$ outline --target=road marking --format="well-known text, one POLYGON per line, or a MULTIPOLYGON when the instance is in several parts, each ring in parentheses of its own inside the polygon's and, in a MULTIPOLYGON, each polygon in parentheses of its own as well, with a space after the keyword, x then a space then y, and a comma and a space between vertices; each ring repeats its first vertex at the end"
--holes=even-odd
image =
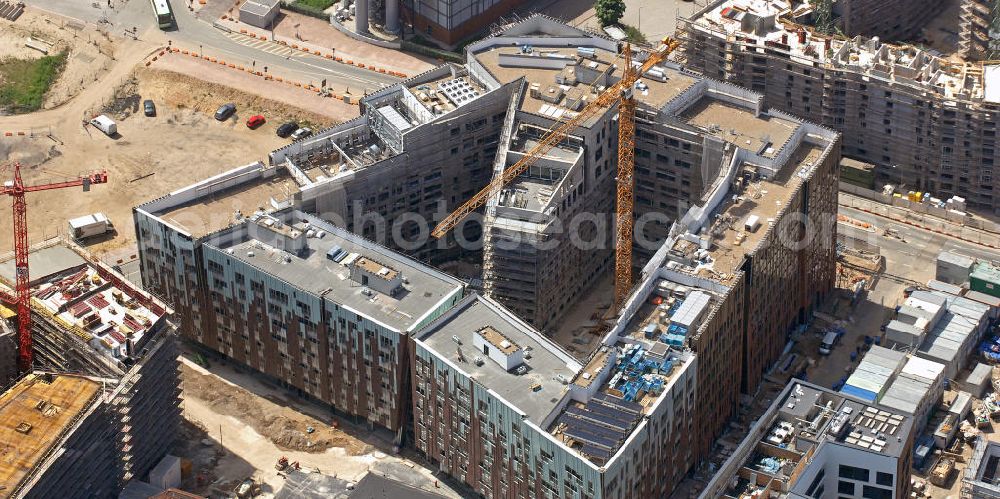
POLYGON ((265 52, 284 57, 293 57, 300 58, 304 55, 299 51, 294 50, 289 47, 268 41, 250 37, 239 33, 231 32, 226 35, 227 37, 239 44, 265 52))

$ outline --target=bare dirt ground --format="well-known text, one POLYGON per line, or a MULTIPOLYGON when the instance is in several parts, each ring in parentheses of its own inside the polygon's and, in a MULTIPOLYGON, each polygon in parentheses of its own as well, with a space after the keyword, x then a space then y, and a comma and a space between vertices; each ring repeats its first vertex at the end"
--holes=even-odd
POLYGON ((78 94, 88 83, 92 83, 109 69, 113 63, 111 56, 114 50, 112 42, 106 35, 91 28, 77 29, 63 22, 55 22, 40 13, 28 10, 14 23, 0 18, 0 58, 11 57, 22 59, 36 59, 42 57, 44 53, 26 46, 29 37, 45 43, 51 47, 49 54, 54 54, 64 50, 69 52, 67 63, 59 79, 48 92, 43 107, 49 109, 59 106, 78 94))
POLYGON ((252 374, 237 372, 228 366, 212 361, 209 371, 182 355, 183 402, 182 406, 185 422, 180 440, 172 453, 191 460, 194 473, 183 489, 216 497, 218 492, 227 491, 244 479, 251 478, 261 484, 262 498, 272 497, 284 484, 284 478, 273 466, 281 456, 298 463, 303 469, 355 482, 369 472, 385 474, 419 488, 452 497, 460 497, 434 475, 434 471, 380 449, 385 443, 376 438, 370 445, 366 430, 351 427, 341 431, 311 415, 325 409, 290 397, 285 391, 262 382, 252 374), (304 447, 302 438, 328 442, 304 447), (304 431, 308 425, 316 430, 311 435, 304 431))
MULTIPOLYGON (((135 241, 130 208, 201 179, 258 160, 266 160, 266 154, 288 142, 273 133, 284 120, 292 119, 318 127, 327 126, 357 116, 357 107, 312 95, 302 89, 280 89, 287 92, 294 90, 301 96, 301 104, 317 111, 308 111, 282 101, 263 98, 255 94, 174 72, 144 68, 126 76, 113 95, 102 99, 78 117, 70 116, 67 120, 79 120, 87 116, 109 111, 118 122, 120 137, 112 139, 91 127, 74 126, 67 131, 55 130, 53 138, 34 138, 0 137, 0 159, 22 161, 27 182, 42 182, 76 175, 83 171, 108 169, 110 181, 108 185, 94 186, 88 194, 75 190, 43 191, 29 196, 29 238, 34 241, 62 234, 67 219, 99 211, 108 215, 117 228, 117 235, 113 239, 92 244, 90 249, 99 255, 133 245, 135 241), (216 108, 226 102, 234 102, 238 109, 236 117, 221 123, 211 117, 216 108), (260 113, 266 116, 268 124, 255 130, 248 129, 243 123, 248 116, 260 113), (149 118, 141 113, 141 100, 151 98, 157 105, 157 117, 149 118), (320 100, 326 106, 316 106, 310 99, 320 100)), ((12 233, 0 230, 0 253, 10 248, 12 233)), ((270 95, 288 100, 289 96, 276 90, 270 95)))
POLYGON ((244 389, 222 382, 215 376, 200 373, 186 365, 182 365, 182 377, 185 392, 204 402, 215 412, 239 419, 276 445, 280 449, 289 451, 322 452, 334 447, 344 448, 348 455, 360 455, 369 450, 369 446, 318 420, 254 395, 244 389), (307 428, 313 428, 312 434, 307 432, 307 428))
POLYGON ((190 76, 179 78, 197 89, 190 95, 183 91, 190 87, 185 87, 178 91, 171 86, 163 88, 171 93, 164 96, 180 105, 211 114, 221 104, 218 100, 228 98, 240 100, 247 107, 261 111, 269 121, 280 125, 281 120, 292 119, 318 124, 345 121, 359 115, 358 107, 333 98, 319 96, 313 92, 272 80, 268 80, 203 60, 176 53, 164 57, 151 67, 190 76), (266 94, 267 99, 259 97, 266 94))

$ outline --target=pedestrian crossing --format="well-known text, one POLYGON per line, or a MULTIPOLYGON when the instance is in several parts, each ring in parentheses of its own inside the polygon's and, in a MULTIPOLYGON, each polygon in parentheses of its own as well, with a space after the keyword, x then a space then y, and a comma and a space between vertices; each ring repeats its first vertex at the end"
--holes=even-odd
POLYGON ((290 47, 266 40, 257 38, 253 38, 243 34, 234 32, 230 32, 227 36, 237 43, 265 52, 287 58, 292 57, 302 57, 304 53, 300 51, 292 49, 290 47))

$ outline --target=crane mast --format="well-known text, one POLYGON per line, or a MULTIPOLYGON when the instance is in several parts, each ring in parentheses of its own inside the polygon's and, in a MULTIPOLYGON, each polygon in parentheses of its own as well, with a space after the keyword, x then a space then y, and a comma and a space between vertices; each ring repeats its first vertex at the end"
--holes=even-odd
MULTIPOLYGON (((619 104, 618 163, 616 190, 616 226, 614 311, 619 310, 630 292, 632 284, 632 245, 634 221, 634 160, 635 138, 635 113, 634 84, 621 87, 621 99, 619 104)), ((633 81, 637 79, 633 74, 630 45, 626 43, 624 51, 624 59, 625 63, 623 81, 633 81)))
POLYGON ((442 220, 430 233, 436 238, 441 238, 460 223, 465 217, 486 204, 490 197, 523 173, 540 158, 562 141, 575 129, 617 102, 619 107, 619 130, 618 175, 616 181, 616 233, 615 294, 614 307, 616 311, 622 306, 631 289, 632 281, 632 242, 634 199, 634 180, 635 110, 634 85, 639 78, 655 65, 661 62, 680 45, 680 41, 665 37, 660 46, 637 68, 632 67, 631 48, 627 43, 624 47, 624 66, 621 80, 600 93, 593 101, 567 120, 556 122, 541 139, 514 164, 508 167, 485 187, 442 220))
POLYGON ((30 279, 28 259, 29 255, 26 193, 47 190, 59 189, 77 186, 82 186, 84 191, 89 191, 90 185, 107 183, 107 171, 99 171, 61 182, 32 185, 25 186, 22 178, 19 163, 13 163, 13 180, 5 182, 0 188, 0 195, 8 195, 12 197, 15 256, 15 293, 13 297, 0 292, 0 299, 7 301, 13 300, 17 310, 19 345, 18 366, 20 373, 31 369, 33 353, 32 349, 30 303, 30 279))

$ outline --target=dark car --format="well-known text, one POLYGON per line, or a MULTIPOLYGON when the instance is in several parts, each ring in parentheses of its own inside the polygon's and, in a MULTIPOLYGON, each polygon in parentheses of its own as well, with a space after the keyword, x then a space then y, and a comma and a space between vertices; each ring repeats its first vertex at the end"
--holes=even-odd
POLYGON ((219 121, 223 121, 227 119, 232 116, 236 112, 236 108, 235 104, 231 103, 227 103, 218 108, 215 114, 215 119, 219 121))
POLYGON ((145 116, 150 117, 156 116, 156 110, 155 105, 153 101, 148 99, 143 102, 144 112, 145 116))
POLYGON ((284 138, 289 137, 292 133, 298 129, 298 124, 295 122, 287 122, 279 126, 276 132, 277 136, 284 138))

